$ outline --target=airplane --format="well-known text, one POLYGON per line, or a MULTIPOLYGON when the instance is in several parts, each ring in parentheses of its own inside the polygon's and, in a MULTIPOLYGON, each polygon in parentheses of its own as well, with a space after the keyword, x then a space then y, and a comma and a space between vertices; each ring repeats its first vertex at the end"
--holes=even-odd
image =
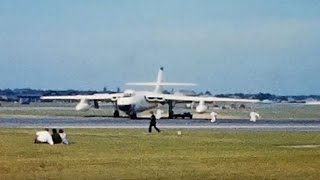
POLYGON ((137 113, 156 108, 160 105, 168 104, 168 118, 173 119, 174 114, 173 107, 178 103, 198 103, 196 110, 197 113, 204 113, 209 108, 205 103, 224 102, 256 103, 260 102, 259 100, 253 99, 220 98, 211 96, 207 97, 197 96, 189 96, 181 94, 167 94, 161 93, 161 88, 164 86, 197 86, 193 83, 182 83, 162 82, 162 78, 164 69, 165 68, 161 67, 158 72, 157 78, 156 82, 138 82, 128 83, 125 85, 138 86, 151 86, 155 87, 154 91, 135 91, 131 89, 126 90, 122 93, 115 93, 109 94, 105 93, 101 94, 85 95, 57 96, 42 96, 41 99, 44 100, 78 100, 79 102, 75 108, 78 111, 88 111, 91 107, 90 102, 93 102, 95 108, 99 108, 99 102, 113 102, 115 109, 113 115, 115 117, 119 117, 119 110, 123 112, 128 115, 130 119, 137 119, 137 113))

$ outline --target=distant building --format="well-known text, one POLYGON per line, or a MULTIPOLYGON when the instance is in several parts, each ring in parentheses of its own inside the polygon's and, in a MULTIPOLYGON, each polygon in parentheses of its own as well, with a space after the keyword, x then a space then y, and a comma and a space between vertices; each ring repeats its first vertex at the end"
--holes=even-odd
POLYGON ((29 94, 24 94, 22 95, 17 95, 18 100, 19 98, 19 103, 22 104, 28 104, 32 102, 39 102, 40 100, 41 95, 36 95, 32 94, 28 95, 29 94))
POLYGON ((3 95, 1 96, 0 97, 0 101, 11 102, 15 102, 19 101, 19 98, 17 96, 13 95, 3 95))
POLYGON ((195 91, 189 90, 179 90, 179 91, 175 93, 176 95, 176 93, 188 96, 193 96, 197 95, 195 91))

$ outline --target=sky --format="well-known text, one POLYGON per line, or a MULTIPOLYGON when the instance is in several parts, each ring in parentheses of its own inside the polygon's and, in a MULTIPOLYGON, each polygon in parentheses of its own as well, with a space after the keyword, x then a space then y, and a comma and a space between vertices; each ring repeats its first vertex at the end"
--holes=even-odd
POLYGON ((196 91, 210 90, 213 94, 228 93, 271 93, 281 95, 299 95, 320 94, 320 1, 316 0, 223 0, 109 0, 79 0, 75 1, 55 0, 40 1, 36 0, 0 0, 0 89, 11 88, 65 89, 101 90, 106 86, 109 90, 132 88, 124 86, 125 82, 148 81, 155 81, 158 70, 162 65, 165 69, 165 80, 173 82, 190 82, 197 83, 196 91))

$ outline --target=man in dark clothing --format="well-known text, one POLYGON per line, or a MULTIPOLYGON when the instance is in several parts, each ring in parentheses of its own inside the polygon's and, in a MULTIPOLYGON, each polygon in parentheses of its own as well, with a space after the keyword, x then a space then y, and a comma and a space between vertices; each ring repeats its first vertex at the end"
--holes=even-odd
POLYGON ((152 111, 151 114, 149 129, 149 133, 153 132, 152 131, 152 126, 153 126, 159 134, 160 131, 161 130, 156 127, 156 118, 154 114, 153 113, 152 111))
POLYGON ((52 129, 52 139, 54 143, 54 144, 58 144, 62 143, 62 139, 59 134, 58 132, 57 134, 57 129, 52 129))

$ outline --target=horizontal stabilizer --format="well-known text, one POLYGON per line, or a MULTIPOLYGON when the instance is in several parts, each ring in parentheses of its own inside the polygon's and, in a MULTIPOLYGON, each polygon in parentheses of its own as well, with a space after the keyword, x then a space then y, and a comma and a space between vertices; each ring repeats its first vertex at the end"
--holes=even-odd
POLYGON ((167 83, 163 82, 165 83, 149 82, 133 82, 131 83, 126 83, 126 85, 137 86, 196 86, 196 84, 192 83, 167 83))

